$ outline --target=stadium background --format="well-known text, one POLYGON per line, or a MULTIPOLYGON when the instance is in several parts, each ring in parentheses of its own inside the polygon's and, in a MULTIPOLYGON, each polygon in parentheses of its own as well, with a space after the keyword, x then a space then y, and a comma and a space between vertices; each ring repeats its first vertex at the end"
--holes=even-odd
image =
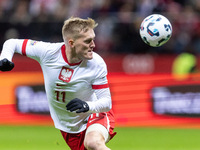
MULTIPOLYGON (((124 136, 132 131, 138 136, 144 132, 150 133, 149 128, 154 128, 151 135, 158 133, 155 129, 160 128, 197 129, 199 132, 200 122, 200 98, 199 85, 200 75, 198 72, 200 65, 199 59, 200 47, 200 2, 197 0, 144 0, 140 1, 134 0, 0 0, 0 44, 2 45, 5 40, 11 38, 31 39, 54 42, 58 42, 62 41, 61 28, 65 19, 71 16, 77 16, 85 18, 90 17, 95 19, 99 25, 96 29, 96 46, 95 51, 101 55, 107 64, 109 73, 108 76, 113 102, 113 107, 116 118, 116 126, 118 130, 123 129, 124 136), (173 28, 173 34, 168 43, 161 47, 155 48, 150 47, 143 43, 139 35, 139 27, 142 19, 153 13, 157 13, 162 14, 170 20, 173 28), (179 57, 183 60, 175 64, 179 57), (186 53, 188 57, 181 55, 186 53), (164 98, 165 102, 161 103, 164 98)), ((31 59, 16 54, 13 60, 15 67, 12 72, 0 73, 0 126, 1 131, 8 126, 39 126, 52 127, 53 124, 45 106, 45 112, 42 111, 43 105, 39 102, 31 103, 31 99, 41 99, 45 96, 40 95, 43 90, 43 78, 39 64, 31 59), (29 97, 30 101, 21 106, 33 107, 26 110, 21 109, 20 101, 18 89, 22 87, 27 87, 32 90, 32 95, 25 94, 25 98, 29 97)), ((38 128, 36 127, 26 131, 34 130, 38 128)), ((143 146, 138 144, 138 150, 143 146)), ((193 149, 198 149, 198 146, 193 146, 193 149)), ((124 149, 132 149, 131 146, 124 149)), ((0 148, 4 146, 0 143, 0 148)), ((181 147, 181 144, 177 146, 181 147)))

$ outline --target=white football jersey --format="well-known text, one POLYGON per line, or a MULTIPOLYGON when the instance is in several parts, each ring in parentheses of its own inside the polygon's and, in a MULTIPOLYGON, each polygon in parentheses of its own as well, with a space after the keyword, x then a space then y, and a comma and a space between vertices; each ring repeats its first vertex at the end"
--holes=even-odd
POLYGON ((98 112, 106 111, 108 107, 111 108, 111 103, 110 92, 108 87, 107 74, 107 70, 106 65, 102 58, 97 54, 93 51, 93 59, 85 61, 80 62, 75 64, 70 64, 67 60, 64 43, 50 43, 38 41, 28 40, 14 40, 14 38, 12 42, 8 41, 4 44, 2 53, 1 57, 10 59, 11 61, 12 57, 11 51, 19 53, 27 56, 36 60, 40 63, 43 73, 44 77, 46 94, 49 102, 50 113, 53 120, 56 128, 69 133, 77 133, 85 130, 88 118, 91 113, 98 112), (84 113, 80 113, 70 112, 66 110, 66 104, 74 98, 78 98, 88 103, 90 108, 88 112, 84 113), (99 100, 95 91, 98 91, 98 89, 106 89, 108 94, 106 98, 102 98, 102 103, 97 100, 99 100), (94 102, 98 102, 99 108, 97 109, 94 102))

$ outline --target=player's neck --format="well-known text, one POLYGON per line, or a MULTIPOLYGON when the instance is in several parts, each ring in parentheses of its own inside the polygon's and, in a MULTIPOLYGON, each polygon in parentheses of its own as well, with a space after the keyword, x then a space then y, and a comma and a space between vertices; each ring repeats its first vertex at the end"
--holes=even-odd
POLYGON ((70 49, 66 49, 65 51, 68 63, 73 64, 80 63, 82 60, 77 57, 77 55, 73 52, 74 51, 70 49))

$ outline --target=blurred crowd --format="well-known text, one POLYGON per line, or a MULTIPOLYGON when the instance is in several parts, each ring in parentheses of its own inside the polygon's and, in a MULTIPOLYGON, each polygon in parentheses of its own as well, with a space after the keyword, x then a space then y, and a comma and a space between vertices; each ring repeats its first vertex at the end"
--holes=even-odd
POLYGON ((200 51, 200 0, 0 0, 0 44, 2 45, 5 40, 11 38, 29 38, 39 40, 54 42, 62 41, 61 30, 64 20, 72 16, 85 18, 90 17, 96 20, 99 24, 95 31, 96 31, 96 50, 102 53, 150 53, 173 54, 177 54, 188 51, 198 54, 200 51), (173 29, 173 34, 168 43, 161 47, 157 48, 151 48, 142 41, 139 35, 139 28, 142 21, 145 17, 154 13, 162 14, 167 17, 171 22, 173 29))

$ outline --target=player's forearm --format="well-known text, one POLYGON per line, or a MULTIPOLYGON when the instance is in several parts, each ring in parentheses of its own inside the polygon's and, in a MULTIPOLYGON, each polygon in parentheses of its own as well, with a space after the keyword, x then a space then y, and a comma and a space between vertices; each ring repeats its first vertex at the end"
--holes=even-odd
POLYGON ((10 39, 4 42, 6 43, 3 44, 3 48, 0 56, 0 60, 4 59, 5 58, 6 58, 10 61, 12 61, 13 56, 15 52, 18 53, 20 53, 20 44, 22 45, 23 40, 14 39, 10 39))
POLYGON ((107 87, 106 89, 96 90, 95 92, 97 96, 98 101, 97 99, 97 101, 88 102, 89 107, 89 111, 92 113, 105 112, 109 111, 112 107, 112 103, 110 93, 110 91, 107 87))

